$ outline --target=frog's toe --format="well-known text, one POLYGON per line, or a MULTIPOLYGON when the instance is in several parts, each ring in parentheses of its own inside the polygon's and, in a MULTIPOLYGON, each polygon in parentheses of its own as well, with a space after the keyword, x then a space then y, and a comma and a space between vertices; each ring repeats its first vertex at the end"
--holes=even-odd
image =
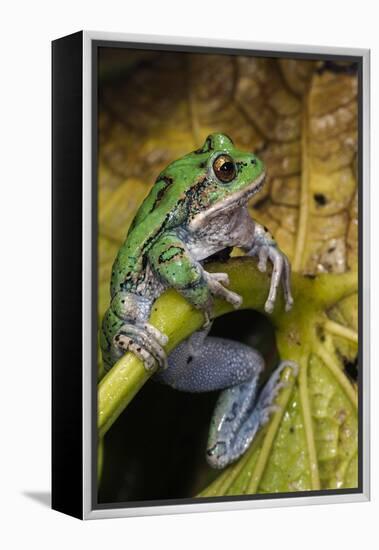
POLYGON ((227 295, 226 299, 229 303, 233 305, 233 307, 237 309, 238 308, 242 305, 243 300, 241 296, 238 294, 234 292, 230 291, 228 291, 228 295, 227 295))
MULTIPOLYGON (((125 324, 114 338, 114 345, 125 353, 129 351, 143 361, 146 370, 150 370, 154 368, 157 362, 159 369, 165 369, 168 365, 166 352, 157 340, 155 331, 151 330, 152 325, 149 325, 149 330, 147 330, 145 325, 140 326, 131 324, 125 324)), ((160 334, 160 340, 167 342, 167 337, 155 329, 160 334)))
POLYGON ((265 304, 264 308, 267 313, 271 314, 273 312, 274 306, 275 305, 273 300, 269 299, 268 299, 265 304))
POLYGON ((202 329, 206 330, 210 329, 211 326, 213 322, 212 319, 212 313, 211 309, 205 309, 203 312, 204 317, 204 321, 202 327, 202 329))
POLYGON ((229 278, 227 274, 223 273, 209 273, 205 271, 204 274, 210 290, 213 295, 220 297, 224 299, 231 304, 236 308, 240 307, 242 303, 242 297, 236 293, 229 290, 222 285, 225 284, 229 284, 229 278))
POLYGON ((222 297, 236 309, 237 309, 241 306, 243 302, 243 298, 238 294, 232 291, 228 290, 223 287, 223 292, 219 294, 222 297))
POLYGON ((169 340, 168 336, 149 323, 144 323, 143 328, 154 338, 155 338, 160 345, 163 346, 167 344, 169 340))
POLYGON ((226 443, 223 441, 219 441, 212 447, 207 449, 206 456, 207 461, 211 467, 217 469, 221 469, 225 467, 230 462, 229 455, 226 443))
POLYGON ((281 380, 281 374, 286 367, 292 368, 292 374, 296 377, 298 373, 298 367, 297 362, 286 360, 281 362, 278 368, 273 373, 260 394, 256 407, 256 412, 259 416, 261 425, 266 423, 272 413, 276 411, 279 406, 274 403, 281 389, 285 388, 288 383, 281 380))
POLYGON ((227 273, 220 272, 218 273, 212 273, 210 274, 211 278, 224 285, 228 286, 230 282, 229 277, 227 273))
POLYGON ((289 295, 286 300, 285 309, 286 312, 289 312, 292 308, 294 301, 291 295, 289 295))
POLYGON ((142 361, 146 370, 150 370, 154 368, 155 362, 155 357, 151 354, 138 343, 134 342, 131 338, 125 335, 122 334, 115 336, 115 340, 117 347, 125 352, 130 351, 135 355, 142 361))

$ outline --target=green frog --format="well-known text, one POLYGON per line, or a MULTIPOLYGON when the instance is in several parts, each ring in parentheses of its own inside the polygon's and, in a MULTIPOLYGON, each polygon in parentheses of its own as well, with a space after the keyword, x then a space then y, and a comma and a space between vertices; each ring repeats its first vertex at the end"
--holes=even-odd
POLYGON ((127 351, 134 353, 143 363, 147 370, 157 369, 156 379, 179 390, 195 392, 222 390, 212 419, 207 450, 207 460, 214 468, 222 468, 242 455, 250 444, 259 428, 266 422, 275 406, 275 398, 281 386, 280 373, 287 365, 297 369, 293 362, 282 361, 260 393, 259 383, 264 366, 263 358, 257 351, 241 343, 209 336, 214 297, 220 297, 239 309, 243 298, 228 288, 228 274, 207 272, 205 263, 212 255, 238 247, 258 260, 258 269, 266 271, 268 260, 273 264, 270 288, 265 306, 266 313, 272 313, 279 287, 283 288, 286 311, 292 307, 290 263, 267 229, 254 221, 248 213, 247 202, 262 189, 265 177, 265 164, 253 153, 239 150, 227 134, 213 133, 207 137, 202 147, 169 164, 159 175, 136 215, 113 264, 110 289, 111 301, 102 321, 101 346, 104 365, 107 370, 127 351), (169 338, 148 322, 153 302, 168 288, 173 288, 204 314, 204 328, 179 345, 167 358, 164 348, 169 338))

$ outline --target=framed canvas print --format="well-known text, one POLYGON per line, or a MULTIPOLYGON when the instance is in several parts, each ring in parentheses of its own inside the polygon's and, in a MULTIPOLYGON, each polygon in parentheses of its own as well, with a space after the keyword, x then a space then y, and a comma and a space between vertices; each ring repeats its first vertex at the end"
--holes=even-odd
POLYGON ((369 496, 369 267, 368 260, 369 164, 369 50, 81 32, 53 41, 53 455, 52 486, 53 508, 80 518, 94 518, 366 500, 369 496))

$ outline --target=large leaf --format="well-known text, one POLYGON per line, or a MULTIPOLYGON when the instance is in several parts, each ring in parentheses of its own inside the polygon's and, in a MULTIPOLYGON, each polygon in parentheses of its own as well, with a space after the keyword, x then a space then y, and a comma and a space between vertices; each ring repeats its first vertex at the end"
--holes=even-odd
MULTIPOLYGON (((305 274, 340 273, 357 269, 356 115, 357 105, 357 80, 354 68, 313 62, 262 58, 143 52, 129 61, 108 49, 100 60, 100 68, 106 76, 100 93, 99 173, 99 319, 108 305, 110 268, 118 247, 123 240, 135 211, 161 169, 168 163, 200 145, 209 132, 221 131, 229 134, 239 147, 257 151, 266 161, 268 177, 264 190, 250 203, 251 215, 272 231, 279 244, 291 259, 294 270, 305 274)), ((357 305, 356 282, 345 288, 336 301, 323 299, 334 289, 338 295, 338 278, 326 275, 320 281, 302 279, 293 314, 277 317, 276 336, 280 356, 300 362, 300 373, 297 380, 289 378, 287 387, 278 397, 282 407, 241 460, 227 469, 201 495, 213 495, 288 491, 357 486, 357 421, 356 390, 345 373, 347 366, 354 364, 357 352, 357 305), (317 306, 310 309, 307 302, 317 306)), ((147 379, 137 360, 128 355, 101 381, 99 402, 101 433, 106 431, 147 379), (130 374, 131 386, 122 386, 122 380, 126 372, 130 374), (111 396, 111 405, 102 399, 111 396)), ((176 342, 185 336, 179 327, 169 326, 176 342)), ((167 321, 164 316, 155 320, 163 326, 167 321)), ((244 294, 257 290, 249 287, 244 294)))

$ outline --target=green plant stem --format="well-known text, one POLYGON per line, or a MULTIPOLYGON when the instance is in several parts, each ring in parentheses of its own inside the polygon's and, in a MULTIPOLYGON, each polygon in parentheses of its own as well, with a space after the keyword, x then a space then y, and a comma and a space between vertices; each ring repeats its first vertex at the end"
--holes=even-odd
MULTIPOLYGON (((354 292, 358 286, 356 273, 318 275, 314 278, 309 278, 296 273, 292 275, 293 294, 295 302, 291 312, 285 313, 282 293, 278 298, 273 313, 268 316, 264 310, 264 306, 269 290, 271 274, 258 272, 254 259, 239 257, 224 263, 207 264, 207 270, 228 273, 230 280, 230 288, 244 297, 242 309, 253 309, 269 317, 276 328, 280 329, 280 336, 277 341, 280 355, 283 359, 297 356, 303 339, 307 339, 307 333, 314 324, 309 321, 338 301, 354 292)), ((130 353, 126 353, 102 379, 98 386, 98 421, 99 437, 103 437, 115 421, 154 371, 146 372, 141 361, 130 353)), ((180 342, 202 326, 204 321, 202 313, 195 309, 175 291, 169 289, 155 303, 149 321, 170 338, 165 350, 169 352, 180 342)), ((215 318, 233 310, 231 305, 222 300, 216 300, 214 310, 215 318)))

